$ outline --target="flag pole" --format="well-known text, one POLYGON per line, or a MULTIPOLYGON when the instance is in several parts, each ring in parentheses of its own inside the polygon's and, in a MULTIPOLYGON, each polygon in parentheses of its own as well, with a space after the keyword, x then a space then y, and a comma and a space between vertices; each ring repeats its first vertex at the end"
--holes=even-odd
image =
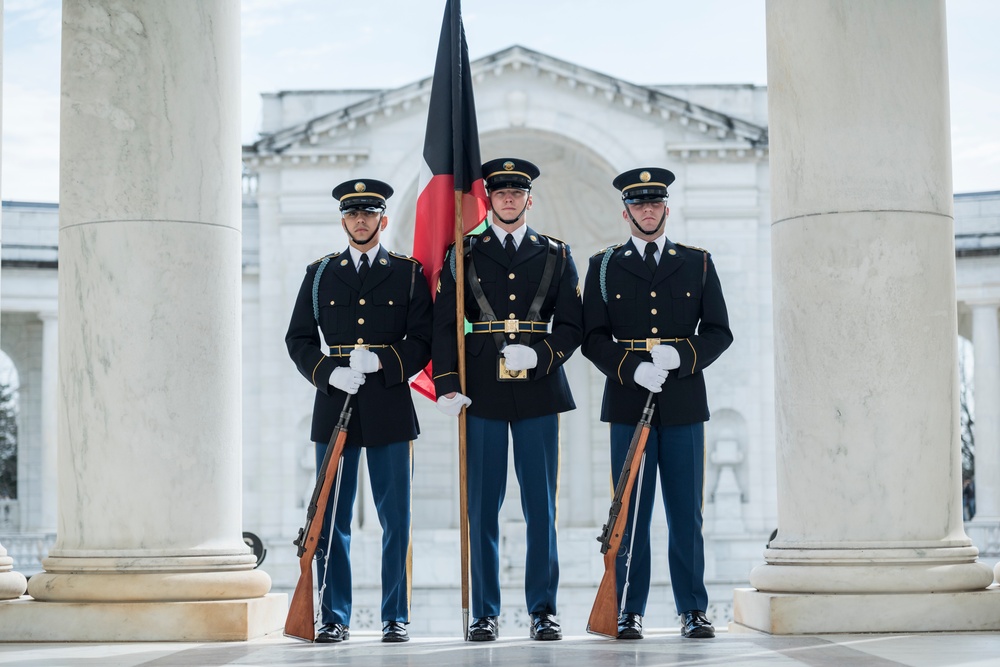
MULTIPOLYGON (((459 453, 460 539, 462 616, 463 620, 463 638, 468 641, 470 584, 469 570, 470 530, 468 516, 467 457, 467 412, 463 405, 458 419, 459 453)), ((455 194, 456 222, 456 323, 458 369, 461 391, 466 396, 466 383, 464 293, 464 261, 462 245, 463 229, 461 210, 462 193, 459 189, 455 194)))
MULTIPOLYGON (((463 240, 464 232, 462 199, 464 178, 465 152, 464 146, 462 72, 463 54, 462 49, 463 41, 460 0, 450 0, 451 22, 454 53, 451 60, 453 69, 452 109, 453 151, 453 163, 455 199, 456 308, 457 368, 462 395, 466 395, 465 322, 465 281, 463 240)), ((467 412, 463 405, 458 420, 459 454, 460 537, 461 594, 463 637, 467 642, 469 630, 470 570, 470 531, 468 514, 467 459, 467 412)))

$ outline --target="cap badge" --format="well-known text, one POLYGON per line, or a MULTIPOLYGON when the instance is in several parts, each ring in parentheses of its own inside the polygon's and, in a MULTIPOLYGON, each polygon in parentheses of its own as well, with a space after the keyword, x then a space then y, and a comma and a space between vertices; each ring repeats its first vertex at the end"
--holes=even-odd
POLYGON ((515 165, 514 164, 514 163, 510 161, 505 161, 502 166, 504 170, 509 171, 513 170, 515 165))
POLYGON ((648 171, 644 171, 640 173, 639 178, 643 183, 649 182, 651 180, 651 176, 649 172, 648 171))
POLYGON ((364 192, 366 191, 366 187, 364 182, 357 182, 354 187, 356 193, 357 192, 364 192))

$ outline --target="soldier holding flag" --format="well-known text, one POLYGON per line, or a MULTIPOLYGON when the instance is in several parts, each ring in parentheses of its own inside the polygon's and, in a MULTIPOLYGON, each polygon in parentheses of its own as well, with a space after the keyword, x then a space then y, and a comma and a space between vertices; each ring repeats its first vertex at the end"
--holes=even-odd
POLYGON ((526 216, 532 205, 531 185, 541 172, 529 160, 500 157, 481 166, 493 219, 484 234, 464 237, 465 313, 473 329, 465 336, 466 394, 461 391, 456 334, 456 254, 454 246, 447 253, 438 283, 434 312, 433 367, 438 406, 445 414, 456 415, 468 405, 467 483, 472 579, 472 623, 468 636, 471 641, 496 640, 501 606, 499 572, 499 511, 504 498, 507 474, 508 431, 512 434, 515 470, 519 482, 527 532, 525 593, 533 640, 557 640, 563 635, 555 616, 559 573, 556 537, 556 499, 560 452, 558 414, 576 408, 562 366, 582 341, 582 310, 578 274, 567 243, 541 234, 526 225, 526 216))

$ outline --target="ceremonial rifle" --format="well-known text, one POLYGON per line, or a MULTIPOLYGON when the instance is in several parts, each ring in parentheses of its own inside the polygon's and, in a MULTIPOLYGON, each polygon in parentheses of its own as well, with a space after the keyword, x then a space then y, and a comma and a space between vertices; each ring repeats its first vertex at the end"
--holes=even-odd
POLYGON ((607 522, 603 527, 601 535, 597 539, 601 544, 601 552, 604 556, 605 571, 588 621, 587 632, 617 639, 619 608, 617 597, 615 562, 625 530, 632 490, 645 449, 654 409, 653 394, 651 391, 631 440, 624 464, 617 483, 607 522))
POLYGON ((313 561, 317 548, 331 488, 336 477, 347 436, 347 427, 351 413, 349 405, 352 394, 348 394, 324 457, 307 511, 306 522, 293 543, 297 546, 300 565, 300 575, 290 603, 283 634, 288 637, 301 639, 310 642, 315 641, 315 627, 313 569, 313 561))

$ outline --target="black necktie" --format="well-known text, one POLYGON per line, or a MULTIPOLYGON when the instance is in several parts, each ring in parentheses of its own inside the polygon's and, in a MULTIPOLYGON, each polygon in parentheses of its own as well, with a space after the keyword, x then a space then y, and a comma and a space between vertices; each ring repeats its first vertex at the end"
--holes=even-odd
POLYGON ((504 247, 507 253, 508 257, 512 259, 516 252, 516 247, 514 243, 513 236, 512 234, 508 234, 504 242, 504 247))
POLYGON ((361 257, 360 262, 358 268, 358 275, 361 282, 363 283, 370 268, 368 256, 366 253, 363 253, 361 257))
POLYGON ((655 258, 655 253, 657 250, 657 245, 652 242, 648 242, 644 251, 644 260, 646 264, 650 269, 653 274, 655 274, 657 266, 657 262, 655 258))

